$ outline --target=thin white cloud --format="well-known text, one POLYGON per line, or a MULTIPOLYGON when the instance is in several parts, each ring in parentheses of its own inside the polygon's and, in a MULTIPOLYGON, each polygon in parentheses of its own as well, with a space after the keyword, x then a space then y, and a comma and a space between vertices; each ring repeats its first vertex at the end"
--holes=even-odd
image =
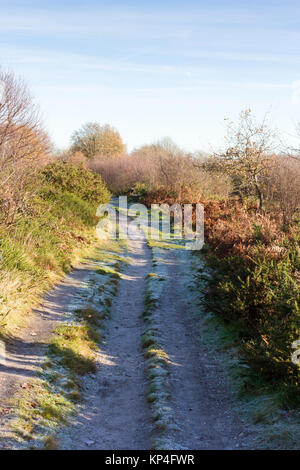
MULTIPOLYGON (((175 75, 189 77, 193 74, 193 69, 189 67, 184 67, 165 64, 157 64, 133 62, 127 61, 137 56, 137 54, 127 57, 121 57, 114 60, 108 60, 104 58, 64 52, 35 50, 28 48, 11 47, 8 43, 0 45, 0 61, 11 64, 16 63, 18 64, 48 66, 46 67, 59 70, 62 68, 72 68, 83 71, 88 70, 112 72, 122 72, 148 74, 175 75)), ((198 67, 194 71, 202 72, 205 69, 198 67)))
POLYGON ((162 37, 177 38, 189 36, 192 25, 192 18, 188 19, 185 25, 179 17, 177 19, 178 24, 163 18, 159 15, 152 18, 146 15, 129 14, 121 11, 105 11, 97 10, 87 13, 86 10, 80 11, 45 11, 41 10, 33 11, 24 11, 20 13, 16 12, 1 11, 0 20, 0 31, 3 33, 21 33, 30 34, 34 36, 71 36, 84 35, 87 37, 111 37, 115 38, 119 37, 130 38, 144 37, 156 39, 162 37))
MULTIPOLYGON (((182 66, 170 64, 154 63, 149 59, 144 63, 140 60, 134 62, 130 61, 135 58, 139 57, 139 54, 133 54, 109 60, 103 57, 95 56, 89 56, 80 54, 50 50, 43 50, 27 48, 14 47, 7 43, 0 43, 0 62, 10 65, 17 64, 44 66, 48 68, 57 69, 71 68, 82 71, 87 70, 110 72, 121 72, 137 74, 149 74, 179 76, 190 78, 197 77, 204 73, 218 69, 217 64, 201 66, 194 65, 182 66)), ((219 52, 199 51, 193 55, 199 58, 220 58, 225 60, 246 61, 258 61, 266 63, 272 62, 293 65, 300 64, 300 57, 273 56, 254 54, 244 54, 228 52, 219 52)))
POLYGON ((163 2, 158 9, 148 4, 137 5, 135 10, 121 4, 117 7, 108 8, 100 5, 90 6, 86 5, 82 6, 74 5, 67 7, 63 4, 52 7, 48 4, 44 8, 12 7, 8 4, 1 9, 0 22, 0 32, 5 33, 23 33, 40 36, 54 35, 73 36, 83 34, 88 37, 123 37, 133 38, 142 37, 150 39, 165 38, 189 38, 202 31, 207 32, 223 28, 227 29, 233 27, 259 30, 263 31, 270 28, 276 31, 285 29, 282 23, 282 18, 286 17, 289 23, 293 20, 294 16, 289 15, 288 9, 282 9, 282 14, 275 14, 271 16, 272 21, 268 23, 263 14, 263 8, 253 7, 250 11, 248 6, 226 5, 216 7, 200 4, 177 10, 164 7, 163 2))
POLYGON ((175 93, 192 93, 190 94, 200 93, 206 90, 228 91, 233 89, 246 90, 252 90, 271 91, 282 90, 291 91, 293 86, 289 83, 276 83, 254 82, 206 81, 200 81, 197 86, 192 86, 188 87, 184 86, 172 87, 121 87, 95 86, 91 87, 81 86, 65 86, 49 85, 43 88, 44 90, 48 90, 54 93, 66 93, 71 95, 74 93, 85 95, 86 94, 91 95, 101 91, 102 93, 106 92, 112 92, 126 94, 130 94, 134 93, 139 94, 143 94, 147 93, 158 94, 171 95, 175 93))
POLYGON ((219 59, 227 61, 244 62, 251 62, 272 63, 296 65, 300 65, 300 56, 295 54, 281 53, 277 52, 276 54, 263 52, 238 51, 218 50, 207 50, 194 48, 196 50, 182 50, 178 49, 177 51, 167 50, 164 51, 160 50, 156 53, 161 56, 167 55, 171 58, 183 56, 187 59, 219 59))

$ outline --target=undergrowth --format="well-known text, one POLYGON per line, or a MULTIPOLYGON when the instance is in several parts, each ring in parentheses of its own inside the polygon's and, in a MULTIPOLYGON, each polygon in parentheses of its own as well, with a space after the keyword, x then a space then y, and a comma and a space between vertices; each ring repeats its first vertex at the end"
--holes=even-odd
POLYGON ((238 332, 238 344, 240 359, 245 366, 244 383, 244 388, 250 390, 257 381, 254 377, 260 377, 269 384, 271 388, 276 387, 279 393, 281 406, 286 407, 298 407, 300 403, 299 382, 299 367, 291 361, 293 341, 299 339, 300 331, 300 293, 298 281, 293 274, 299 269, 299 258, 292 245, 287 255, 277 260, 261 257, 246 262, 238 256, 221 258, 211 255, 206 258, 210 269, 203 304, 207 310, 216 314, 235 326, 238 332))

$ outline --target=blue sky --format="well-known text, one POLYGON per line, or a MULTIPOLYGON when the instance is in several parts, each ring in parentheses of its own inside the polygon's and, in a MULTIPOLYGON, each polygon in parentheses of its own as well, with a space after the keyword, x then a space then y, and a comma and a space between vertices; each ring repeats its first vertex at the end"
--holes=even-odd
POLYGON ((93 120, 111 124, 118 128, 129 149, 168 136, 188 150, 208 150, 221 144, 225 132, 224 117, 235 118, 241 109, 251 107, 259 118, 270 112, 270 123, 281 130, 283 140, 292 142, 295 124, 300 118, 300 2, 268 0, 186 1, 114 1, 72 0, 0 1, 0 65, 24 76, 41 107, 46 125, 55 143, 60 147, 68 145, 71 133, 85 122, 93 120))

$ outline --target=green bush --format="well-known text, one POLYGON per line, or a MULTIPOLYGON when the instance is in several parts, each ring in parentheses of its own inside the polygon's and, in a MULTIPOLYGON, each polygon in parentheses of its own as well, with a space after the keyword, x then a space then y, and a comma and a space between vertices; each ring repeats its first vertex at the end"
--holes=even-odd
POLYGON ((18 211, 12 225, 0 225, 0 297, 2 304, 0 310, 0 320, 14 300, 17 294, 16 289, 22 291, 30 286, 32 294, 37 293, 51 285, 55 275, 60 274, 69 270, 72 262, 76 257, 79 249, 85 251, 95 238, 95 227, 98 220, 96 213, 96 206, 101 203, 106 203, 110 196, 100 177, 82 167, 77 167, 65 163, 57 162, 48 165, 38 174, 43 177, 36 178, 35 193, 31 198, 27 200, 26 210, 18 211))
POLYGON ((83 167, 83 165, 77 166, 65 162, 57 161, 49 164, 43 168, 42 173, 44 180, 51 185, 52 190, 71 193, 77 196, 83 200, 93 204, 97 204, 109 202, 110 194, 106 186, 103 182, 100 175, 93 172, 83 167))
POLYGON ((273 384, 286 384, 285 393, 286 398, 291 395, 289 386, 294 387, 300 383, 299 367, 292 363, 291 358, 292 351, 291 346, 293 341, 300 338, 300 292, 295 273, 299 268, 299 256, 292 243, 290 249, 285 256, 280 259, 274 259, 267 257, 247 261, 239 256, 234 256, 221 259, 213 256, 209 258, 211 274, 207 281, 209 289, 204 292, 204 302, 206 309, 222 317, 226 322, 236 325, 239 332, 239 348, 242 361, 250 366, 249 370, 273 384))

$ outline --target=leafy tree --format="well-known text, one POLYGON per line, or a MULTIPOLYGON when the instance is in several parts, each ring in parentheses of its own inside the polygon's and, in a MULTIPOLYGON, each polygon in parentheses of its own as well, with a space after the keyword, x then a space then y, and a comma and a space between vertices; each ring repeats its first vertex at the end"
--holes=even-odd
POLYGON ((82 128, 74 132, 71 138, 72 143, 71 150, 74 152, 80 152, 86 157, 90 159, 98 155, 103 156, 109 156, 116 157, 125 152, 126 148, 118 131, 114 128, 106 124, 102 126, 96 122, 89 122, 82 126, 82 128))

